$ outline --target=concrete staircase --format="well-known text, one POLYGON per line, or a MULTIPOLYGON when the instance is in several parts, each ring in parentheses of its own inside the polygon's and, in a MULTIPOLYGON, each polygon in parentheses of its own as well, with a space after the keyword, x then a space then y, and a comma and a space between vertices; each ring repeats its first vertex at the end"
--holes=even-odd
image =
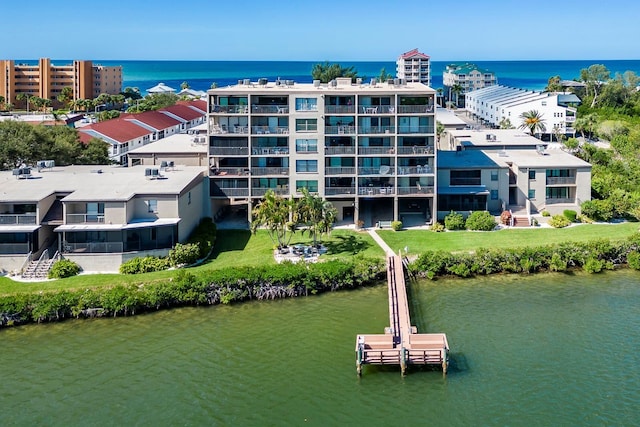
POLYGON ((529 217, 525 216, 513 216, 513 227, 530 227, 529 217))
POLYGON ((58 251, 53 257, 49 258, 48 251, 49 250, 45 250, 42 254, 38 260, 30 260, 23 270, 22 275, 22 279, 39 280, 43 280, 48 278, 48 274, 52 266, 60 257, 58 251))

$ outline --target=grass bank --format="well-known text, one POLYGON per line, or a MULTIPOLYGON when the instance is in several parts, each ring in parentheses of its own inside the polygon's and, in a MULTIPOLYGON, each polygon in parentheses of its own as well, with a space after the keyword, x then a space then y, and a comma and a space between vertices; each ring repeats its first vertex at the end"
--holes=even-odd
POLYGON ((584 242, 604 238, 614 240, 625 239, 639 230, 640 224, 636 222, 628 222, 617 224, 582 224, 562 229, 544 228, 514 228, 488 232, 478 232, 460 231, 435 233, 422 230, 405 230, 398 232, 387 230, 381 230, 377 232, 383 239, 396 253, 407 246, 410 254, 418 254, 428 251, 438 251, 455 252, 476 250, 482 248, 507 248, 532 247, 569 242, 584 242))

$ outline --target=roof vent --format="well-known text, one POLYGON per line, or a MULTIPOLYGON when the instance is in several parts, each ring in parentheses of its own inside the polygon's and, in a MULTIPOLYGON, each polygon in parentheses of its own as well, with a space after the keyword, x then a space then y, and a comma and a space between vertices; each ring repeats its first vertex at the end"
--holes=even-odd
POLYGON ((28 179, 31 175, 31 169, 27 167, 22 167, 20 168, 14 169, 12 170, 12 174, 18 179, 28 179))
POLYGON ((151 180, 160 179, 164 178, 160 173, 159 169, 153 168, 146 168, 145 171, 145 176, 146 178, 151 180))
POLYGON ((36 164, 36 166, 38 170, 39 171, 46 168, 51 169, 55 166, 55 161, 53 160, 41 160, 43 161, 38 161, 36 164))

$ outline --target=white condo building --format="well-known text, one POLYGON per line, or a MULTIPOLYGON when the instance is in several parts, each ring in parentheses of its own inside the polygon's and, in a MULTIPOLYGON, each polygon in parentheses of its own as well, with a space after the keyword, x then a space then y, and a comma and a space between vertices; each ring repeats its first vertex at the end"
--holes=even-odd
POLYGON ((430 87, 431 86, 430 71, 430 57, 427 55, 418 51, 418 49, 414 49, 401 55, 400 55, 396 62, 397 66, 397 77, 403 79, 407 82, 417 82, 422 83, 430 87))
POLYGON ((448 64, 443 73, 443 84, 450 101, 454 98, 458 101, 460 95, 486 87, 492 86, 497 84, 497 80, 494 72, 481 68, 474 64, 467 63, 457 64, 448 64), (451 94, 449 91, 457 85, 461 88, 460 94, 451 94))
POLYGON ((576 118, 577 110, 574 106, 580 103, 580 99, 573 94, 540 92, 497 85, 470 92, 465 95, 465 103, 468 113, 485 124, 498 127, 503 119, 508 119, 513 127, 519 127, 522 121, 520 115, 525 112, 535 110, 542 114, 546 131, 543 136, 553 135, 556 129, 559 134, 574 136, 575 132, 573 125, 576 118))
POLYGON ((255 82, 244 80, 233 86, 208 90, 209 161, 211 197, 213 214, 232 204, 246 209, 249 221, 252 207, 270 190, 285 197, 299 196, 301 187, 329 199, 338 210, 338 221, 350 223, 362 221, 365 226, 373 226, 379 221, 403 220, 407 224, 424 224, 432 219, 436 211, 435 203, 436 173, 434 90, 424 84, 400 82, 396 79, 386 83, 353 84, 350 78, 339 78, 327 84, 298 84, 291 81, 268 82, 265 78, 255 82))

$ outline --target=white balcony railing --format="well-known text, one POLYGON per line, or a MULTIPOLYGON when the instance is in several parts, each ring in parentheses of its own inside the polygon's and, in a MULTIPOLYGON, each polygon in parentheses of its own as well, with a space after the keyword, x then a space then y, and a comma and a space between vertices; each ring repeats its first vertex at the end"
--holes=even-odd
POLYGON ((325 170, 325 175, 340 175, 351 174, 351 175, 356 173, 356 168, 354 167, 326 167, 325 170))
POLYGON ((105 223, 105 218, 104 214, 89 214, 83 213, 85 214, 66 214, 66 223, 69 224, 94 223, 105 223))
POLYGON ((36 225, 36 213, 30 214, 0 214, 0 225, 36 225))
POLYGON ((348 187, 325 187, 325 195, 327 196, 338 195, 342 195, 355 194, 355 186, 352 186, 348 187))

